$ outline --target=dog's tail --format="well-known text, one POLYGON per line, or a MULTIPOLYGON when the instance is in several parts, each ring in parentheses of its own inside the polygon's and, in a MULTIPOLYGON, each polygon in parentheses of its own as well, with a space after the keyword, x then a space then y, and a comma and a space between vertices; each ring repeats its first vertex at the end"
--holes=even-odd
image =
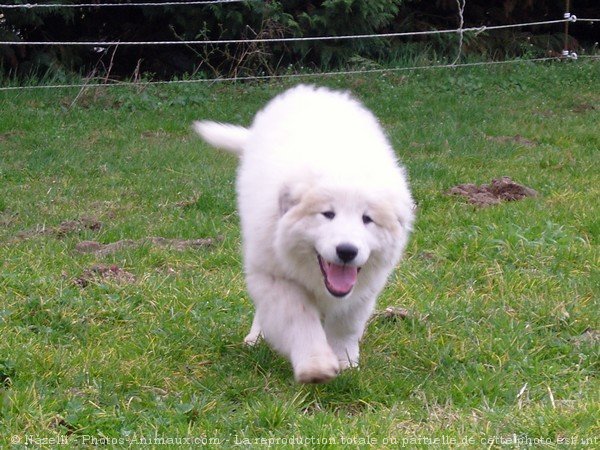
POLYGON ((226 150, 239 155, 243 152, 249 133, 248 129, 237 125, 225 124, 209 121, 196 121, 193 125, 194 130, 209 144, 215 147, 226 150))

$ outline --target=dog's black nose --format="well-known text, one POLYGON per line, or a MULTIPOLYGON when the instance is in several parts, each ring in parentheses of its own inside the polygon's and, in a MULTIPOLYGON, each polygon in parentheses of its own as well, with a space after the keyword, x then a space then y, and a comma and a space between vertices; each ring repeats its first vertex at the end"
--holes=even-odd
POLYGON ((353 260, 357 256, 358 252, 358 248, 351 244, 345 243, 337 245, 336 250, 337 255, 343 263, 347 263, 353 260))

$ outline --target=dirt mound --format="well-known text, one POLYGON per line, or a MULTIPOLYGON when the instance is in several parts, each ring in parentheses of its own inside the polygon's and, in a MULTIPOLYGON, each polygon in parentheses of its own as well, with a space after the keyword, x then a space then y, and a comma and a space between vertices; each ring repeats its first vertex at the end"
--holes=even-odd
POLYGON ((412 318, 415 316, 407 309, 399 307, 395 307, 391 306, 393 307, 388 307, 383 311, 377 314, 381 317, 387 319, 394 320, 398 319, 402 320, 412 318))
POLYGON ((499 179, 493 179, 491 184, 483 184, 479 186, 470 183, 466 184, 461 184, 453 187, 446 193, 450 195, 459 195, 467 198, 470 203, 479 206, 486 206, 498 204, 504 201, 511 201, 520 200, 527 197, 536 197, 538 192, 528 187, 517 183, 508 177, 503 177, 499 179))
POLYGON ((64 221, 58 227, 47 227, 44 225, 38 226, 34 229, 18 233, 17 236, 21 238, 27 238, 39 235, 49 235, 57 237, 63 237, 69 234, 83 232, 81 231, 88 230, 97 231, 101 229, 102 223, 94 218, 85 217, 75 220, 64 221))
POLYGON ((135 276, 129 272, 115 265, 111 265, 109 266, 100 264, 84 270, 84 272, 78 277, 73 280, 73 283, 83 288, 87 287, 90 283, 102 281, 110 281, 122 284, 129 284, 135 282, 135 276))
POLYGON ((159 237, 150 237, 137 240, 127 239, 108 244, 104 244, 94 241, 82 241, 75 246, 75 250, 81 253, 92 253, 101 256, 114 253, 123 249, 138 247, 144 245, 150 245, 161 248, 166 248, 181 251, 192 249, 202 248, 210 246, 215 243, 215 239, 209 238, 193 239, 189 240, 179 239, 170 239, 159 237))
POLYGON ((429 316, 428 314, 424 315, 418 313, 407 309, 402 307, 391 306, 382 311, 375 312, 370 319, 370 321, 393 322, 407 321, 424 322, 428 320, 429 316))

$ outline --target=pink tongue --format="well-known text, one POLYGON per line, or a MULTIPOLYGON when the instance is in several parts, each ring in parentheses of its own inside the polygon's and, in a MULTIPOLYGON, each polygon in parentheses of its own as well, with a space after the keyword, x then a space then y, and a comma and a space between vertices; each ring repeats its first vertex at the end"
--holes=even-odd
POLYGON ((341 293, 346 293, 350 291, 355 284, 357 279, 358 267, 338 265, 332 263, 328 263, 324 265, 328 284, 335 291, 341 293))

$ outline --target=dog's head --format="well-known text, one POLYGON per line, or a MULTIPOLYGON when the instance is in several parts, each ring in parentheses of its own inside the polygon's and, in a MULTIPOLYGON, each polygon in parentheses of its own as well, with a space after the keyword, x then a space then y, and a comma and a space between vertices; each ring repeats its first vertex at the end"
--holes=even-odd
POLYGON ((280 216, 278 223, 275 245, 281 265, 288 268, 289 276, 299 281, 314 292, 319 293, 325 290, 334 297, 342 298, 350 295, 354 289, 374 273, 384 272, 384 277, 397 262, 406 243, 412 222, 411 197, 403 198, 395 193, 375 189, 368 191, 354 187, 325 186, 302 184, 284 188, 280 194, 279 210, 280 216))

